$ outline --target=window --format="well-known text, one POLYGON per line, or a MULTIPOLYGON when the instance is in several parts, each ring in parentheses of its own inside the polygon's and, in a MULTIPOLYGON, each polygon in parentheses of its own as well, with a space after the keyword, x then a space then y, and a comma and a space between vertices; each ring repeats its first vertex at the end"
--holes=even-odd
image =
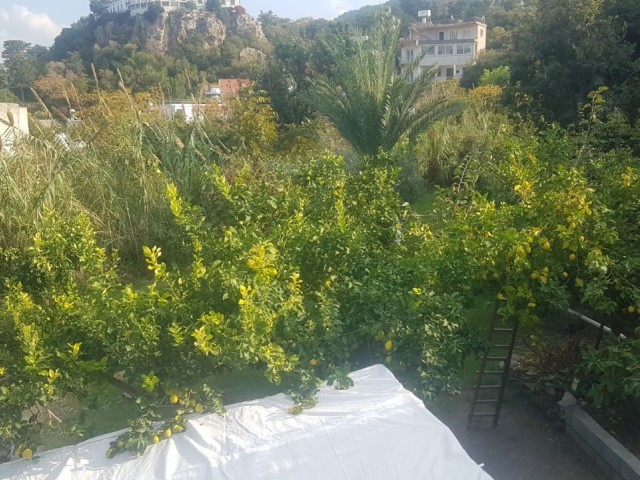
POLYGON ((484 31, 481 27, 480 32, 480 37, 483 37, 484 31))
POLYGON ((435 55, 435 45, 427 45, 422 47, 422 52, 424 55, 431 56, 435 55))
POLYGON ((452 45, 446 45, 446 54, 449 55, 453 55, 454 53, 454 46, 452 45))
POLYGON ((467 39, 469 38, 473 38, 473 33, 472 29, 464 29, 463 32, 463 38, 467 39))
POLYGON ((460 44, 456 45, 456 54, 458 55, 462 55, 464 52, 464 45, 460 44))
POLYGON ((437 48, 437 55, 444 55, 445 53, 445 46, 443 45, 438 45, 437 48))
POLYGON ((442 30, 440 33, 439 31, 439 40, 444 40, 445 38, 444 39, 445 34, 442 30))
POLYGON ((450 40, 454 40, 457 39, 458 35, 458 32, 455 30, 453 30, 449 32, 449 38, 450 40))
POLYGON ((412 50, 406 50, 406 58, 407 62, 413 62, 414 60, 414 51, 412 50))

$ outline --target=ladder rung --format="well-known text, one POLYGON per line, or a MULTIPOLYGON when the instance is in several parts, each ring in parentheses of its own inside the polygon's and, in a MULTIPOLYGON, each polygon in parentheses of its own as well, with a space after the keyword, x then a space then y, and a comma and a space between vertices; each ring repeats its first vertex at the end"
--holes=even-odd
POLYGON ((492 417, 494 428, 498 426, 499 416, 504 397, 506 382, 508 378, 512 356, 518 329, 517 322, 512 328, 496 327, 497 315, 494 315, 488 341, 489 348, 484 353, 481 365, 478 371, 478 381, 475 388, 467 423, 467 429, 471 428, 474 418, 483 417, 492 417), (476 408, 482 404, 486 405, 483 412, 476 412, 476 408), (501 384, 483 384, 483 382, 497 382, 501 384), (481 398, 482 396, 495 397, 498 398, 481 398), (495 410, 490 413, 486 410, 495 410), (487 362, 495 362, 488 365, 487 362))

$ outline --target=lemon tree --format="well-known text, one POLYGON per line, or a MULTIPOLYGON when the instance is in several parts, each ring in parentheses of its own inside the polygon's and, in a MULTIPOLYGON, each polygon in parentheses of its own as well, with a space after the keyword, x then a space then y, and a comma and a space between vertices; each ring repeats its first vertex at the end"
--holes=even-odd
POLYGON ((300 164, 284 164, 259 177, 250 168, 236 169, 231 176, 215 166, 209 169, 197 204, 188 202, 174 185, 168 183, 167 196, 177 227, 180 263, 162 261, 167 257, 161 247, 143 247, 149 279, 134 286, 123 280, 116 255, 99 246, 89 221, 82 217, 67 221, 51 211, 28 250, 4 252, 2 272, 8 272, 0 291, 0 443, 9 456, 39 445, 38 432, 53 401, 66 397, 88 398, 97 387, 108 383, 123 390, 139 408, 139 416, 130 420, 131 429, 112 442, 107 457, 125 450, 139 452, 184 430, 189 413, 224 412, 219 394, 206 383, 219 372, 248 368, 260 369, 268 379, 292 394, 294 414, 314 405, 319 379, 332 378, 341 389, 349 387, 349 366, 383 362, 389 355, 391 368, 420 373, 424 395, 456 390, 461 357, 467 345, 460 295, 430 281, 429 255, 437 255, 413 215, 394 190, 398 172, 391 168, 367 167, 360 172, 348 172, 342 158, 328 156, 300 164))

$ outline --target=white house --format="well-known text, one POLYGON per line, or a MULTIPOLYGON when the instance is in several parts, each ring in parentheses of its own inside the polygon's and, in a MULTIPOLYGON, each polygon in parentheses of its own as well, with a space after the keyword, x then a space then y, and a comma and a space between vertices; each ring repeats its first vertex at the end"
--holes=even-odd
POLYGON ((8 152, 12 151, 16 139, 23 135, 29 135, 28 111, 26 107, 21 107, 17 104, 9 103, 0 103, 0 152, 8 152))
MULTIPOLYGON (((190 2, 194 3, 197 9, 204 9, 206 5, 206 0, 112 0, 107 7, 109 12, 114 13, 119 13, 128 11, 133 15, 144 14, 152 4, 156 4, 162 6, 165 11, 173 11, 186 8, 186 4, 190 2)), ((240 5, 240 0, 221 0, 221 6, 225 8, 233 8, 240 5)))
POLYGON ((426 70, 437 67, 435 81, 457 80, 461 78, 465 67, 473 63, 479 52, 486 50, 486 37, 487 27, 483 19, 476 19, 469 21, 454 21, 437 24, 432 23, 430 19, 430 10, 419 12, 423 22, 410 26, 409 37, 401 40, 401 64, 403 71, 413 78, 418 76, 426 70), (420 58, 419 64, 413 65, 420 58))

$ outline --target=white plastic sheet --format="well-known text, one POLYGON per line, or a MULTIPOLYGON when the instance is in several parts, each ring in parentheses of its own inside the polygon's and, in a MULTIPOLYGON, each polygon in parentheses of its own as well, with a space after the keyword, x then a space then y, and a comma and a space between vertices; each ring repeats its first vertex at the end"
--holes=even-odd
POLYGON ((347 391, 339 391, 327 386, 321 387, 316 407, 296 417, 287 413, 292 401, 282 394, 229 406, 224 417, 209 414, 191 417, 186 431, 151 447, 141 456, 122 454, 107 460, 105 453, 110 443, 120 432, 104 435, 73 446, 42 453, 37 460, 21 460, 0 466, 0 479, 101 480, 165 479, 310 480, 401 480, 491 480, 490 476, 471 460, 449 429, 430 413, 418 399, 404 388, 384 366, 376 365, 350 374, 356 385, 347 391))

